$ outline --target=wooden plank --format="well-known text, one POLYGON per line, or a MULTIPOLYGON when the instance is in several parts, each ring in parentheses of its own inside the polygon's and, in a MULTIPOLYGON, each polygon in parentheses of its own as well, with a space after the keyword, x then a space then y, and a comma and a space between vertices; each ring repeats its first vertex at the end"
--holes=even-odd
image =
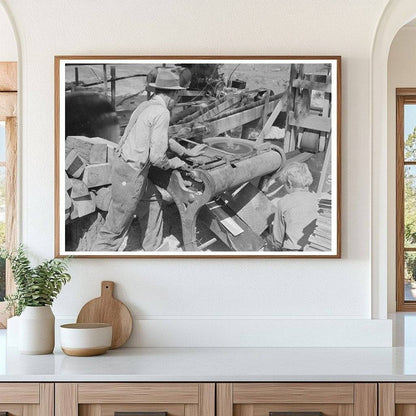
POLYGON ((233 416, 233 387, 232 383, 218 383, 216 386, 217 403, 216 404, 217 416, 233 416))
POLYGON ((17 94, 13 92, 0 92, 0 121, 4 121, 7 117, 16 117, 17 113, 17 94))
POLYGON ((209 119, 213 118, 220 114, 241 101, 241 96, 242 95, 238 94, 230 97, 224 102, 215 107, 207 112, 201 115, 194 120, 193 119, 193 123, 198 122, 204 122, 209 121, 209 119))
POLYGON ((377 416, 378 405, 377 400, 377 383, 354 383, 354 415, 365 416, 377 416))
POLYGON ((0 92, 17 92, 17 62, 0 62, 0 92))
POLYGON ((394 383, 379 383, 378 387, 379 391, 378 397, 379 409, 379 416, 395 416, 395 387, 394 383))
POLYGON ((395 386, 395 403, 398 404, 415 404, 416 402, 416 383, 396 383, 395 386))
POLYGON ((80 383, 78 389, 78 397, 79 403, 101 403, 105 404, 110 403, 184 403, 199 403, 199 387, 197 383, 108 383, 104 384, 96 383, 80 383))
POLYGON ((233 386, 233 395, 234 403, 250 404, 263 403, 340 403, 350 404, 354 403, 354 392, 352 383, 256 383, 235 383, 233 386))
POLYGON ((279 101, 277 105, 274 109, 271 115, 267 121, 264 125, 256 140, 257 145, 258 144, 263 143, 264 139, 264 138, 269 132, 273 124, 280 113, 283 109, 283 108, 287 101, 287 95, 284 95, 279 101))
POLYGON ((199 386, 199 416, 215 416, 215 383, 200 383, 199 386))
MULTIPOLYGON (((265 101, 264 108, 265 110, 267 108, 270 100, 270 90, 267 90, 265 97, 265 101)), ((265 111, 263 112, 262 123, 262 127, 263 129, 266 124, 267 120, 267 112, 265 111)))
POLYGON ((328 143, 327 149, 325 155, 323 166, 321 172, 317 190, 318 195, 322 193, 324 185, 327 179, 329 172, 329 170, 331 163, 332 147, 331 138, 330 136, 328 143))
POLYGON ((311 90, 321 91, 331 93, 332 89, 331 83, 325 83, 306 80, 297 78, 297 79, 293 80, 293 87, 306 89, 311 90))
MULTIPOLYGON (((260 105, 255 107, 235 114, 227 117, 222 118, 216 121, 209 123, 209 135, 212 137, 217 136, 222 133, 260 118, 263 114, 264 110, 264 105, 260 105)), ((279 102, 276 100, 269 103, 267 111, 268 113, 272 112, 279 102)))
POLYGON ((303 128, 311 130, 329 132, 331 131, 331 119, 328 117, 324 117, 312 114, 308 114, 296 120, 294 112, 290 111, 288 115, 289 119, 289 125, 303 128))
MULTIPOLYGON (((330 103, 329 94, 325 94, 325 98, 324 100, 322 112, 322 116, 327 117, 329 117, 330 113, 330 103)), ((321 132, 320 135, 319 148, 319 152, 321 152, 325 150, 326 138, 327 135, 323 132, 321 132)))
POLYGON ((33 404, 38 404, 40 399, 39 388, 39 383, 0 383, 0 403, 4 403, 6 404, 10 403, 33 404))
POLYGON ((102 164, 90 165, 86 166, 84 172, 82 181, 86 184, 88 188, 100 187, 102 186, 111 184, 111 179, 112 167, 110 163, 104 163, 102 164))
POLYGON ((77 384, 73 383, 55 383, 55 416, 78 416, 78 388, 77 384))
POLYGON ((54 397, 54 393, 55 385, 52 383, 41 383, 39 386, 40 395, 39 414, 42 416, 54 416, 54 404, 55 406, 54 397))

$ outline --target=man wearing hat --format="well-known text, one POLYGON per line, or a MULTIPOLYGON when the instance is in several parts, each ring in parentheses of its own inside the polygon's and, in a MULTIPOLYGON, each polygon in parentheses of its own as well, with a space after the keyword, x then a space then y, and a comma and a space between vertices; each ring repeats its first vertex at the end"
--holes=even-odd
POLYGON ((146 251, 153 251, 160 247, 163 237, 163 225, 161 203, 161 196, 152 182, 147 179, 150 164, 165 170, 185 167, 186 163, 177 157, 169 159, 166 154, 168 147, 180 156, 186 155, 193 156, 200 154, 204 146, 197 146, 189 150, 180 145, 172 139, 168 140, 168 130, 170 118, 170 112, 179 96, 179 91, 183 89, 180 85, 179 76, 172 70, 165 68, 160 68, 154 83, 149 83, 150 87, 154 88, 155 93, 151 99, 139 105, 132 115, 121 139, 113 162, 111 200, 106 219, 92 247, 92 251, 118 251, 128 231, 132 221, 137 215, 140 222, 142 247, 146 251))

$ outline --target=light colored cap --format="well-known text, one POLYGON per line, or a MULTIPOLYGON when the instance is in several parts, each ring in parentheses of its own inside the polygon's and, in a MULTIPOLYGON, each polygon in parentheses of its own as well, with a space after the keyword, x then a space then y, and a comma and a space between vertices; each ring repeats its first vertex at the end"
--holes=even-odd
POLYGON ((148 85, 153 88, 171 90, 179 90, 186 89, 180 86, 180 79, 178 74, 172 70, 168 69, 161 68, 158 72, 155 83, 149 83, 148 85))

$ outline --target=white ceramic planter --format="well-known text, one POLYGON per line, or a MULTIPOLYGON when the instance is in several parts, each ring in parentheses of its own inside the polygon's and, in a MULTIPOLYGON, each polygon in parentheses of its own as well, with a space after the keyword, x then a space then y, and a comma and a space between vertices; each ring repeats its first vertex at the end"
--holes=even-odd
POLYGON ((48 354, 53 352, 55 339, 54 329, 55 327, 55 318, 51 309, 50 306, 39 306, 35 307, 27 306, 20 316, 19 323, 19 351, 23 354, 48 354))

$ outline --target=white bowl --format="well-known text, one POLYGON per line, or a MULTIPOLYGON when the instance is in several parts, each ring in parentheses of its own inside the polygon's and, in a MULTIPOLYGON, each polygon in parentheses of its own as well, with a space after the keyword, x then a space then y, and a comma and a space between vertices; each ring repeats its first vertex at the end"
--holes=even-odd
POLYGON ((67 355, 76 356, 90 356, 103 354, 111 347, 112 335, 112 327, 110 324, 100 323, 75 323, 69 324, 61 325, 60 330, 61 348, 67 355))

